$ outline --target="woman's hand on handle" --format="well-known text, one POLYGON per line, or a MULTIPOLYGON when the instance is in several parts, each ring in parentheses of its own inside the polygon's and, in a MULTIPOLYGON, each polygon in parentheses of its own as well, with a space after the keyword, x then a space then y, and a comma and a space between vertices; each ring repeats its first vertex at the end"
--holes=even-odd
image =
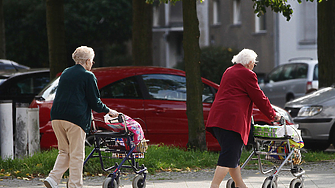
POLYGON ((282 116, 278 113, 277 112, 274 118, 274 122, 275 120, 276 122, 280 120, 282 116))
POLYGON ((108 114, 113 118, 118 117, 118 112, 115 110, 110 109, 108 114))

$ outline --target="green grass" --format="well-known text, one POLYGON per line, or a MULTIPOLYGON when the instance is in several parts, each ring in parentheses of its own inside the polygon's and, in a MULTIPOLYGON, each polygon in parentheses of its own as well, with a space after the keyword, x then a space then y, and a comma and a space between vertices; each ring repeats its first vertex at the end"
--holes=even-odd
POLYGON ((307 153, 301 152, 303 161, 304 163, 313 162, 330 161, 334 161, 335 159, 335 153, 331 152, 325 152, 321 151, 321 152, 310 151, 307 153))
MULTIPOLYGON (((161 171, 184 171, 197 170, 207 168, 215 168, 219 154, 218 152, 198 151, 188 151, 175 147, 160 145, 150 145, 144 159, 138 159, 139 165, 144 164, 148 169, 149 173, 155 173, 161 171)), ((59 150, 53 149, 52 150, 39 152, 32 156, 21 159, 8 159, 4 160, 0 159, 0 177, 12 176, 17 177, 26 177, 30 178, 35 177, 46 177, 51 169, 52 169, 59 150)), ((306 153, 302 152, 303 160, 304 163, 316 162, 334 160, 334 153, 326 152, 308 152, 306 153)), ((100 162, 98 158, 91 158, 84 167, 84 171, 85 175, 106 175, 107 173, 101 170, 100 162)), ((115 164, 115 162, 122 162, 118 159, 107 159, 103 161, 107 167, 115 164)), ((257 161, 252 161, 247 165, 246 169, 257 169, 257 161)), ((243 151, 241 158, 241 162, 244 162, 251 152, 243 151)), ((86 157, 93 148, 86 147, 86 157)))

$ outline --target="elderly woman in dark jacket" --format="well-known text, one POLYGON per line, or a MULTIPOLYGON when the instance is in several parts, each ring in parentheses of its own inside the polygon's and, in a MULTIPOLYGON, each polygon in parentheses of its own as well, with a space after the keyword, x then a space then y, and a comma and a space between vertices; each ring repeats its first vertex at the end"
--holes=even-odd
POLYGON ((69 179, 68 186, 69 188, 76 187, 76 188, 83 187, 83 179, 82 175, 85 152, 85 138, 90 129, 91 123, 91 111, 93 110, 100 113, 102 112, 110 114, 113 117, 117 117, 118 112, 107 107, 100 99, 100 94, 97 85, 97 80, 94 74, 90 71, 94 63, 93 59, 95 55, 93 49, 85 46, 81 46, 76 49, 72 56, 72 57, 76 64, 75 65, 64 70, 60 78, 56 94, 51 111, 52 127, 56 135, 58 142, 58 147, 59 153, 53 168, 48 177, 45 179, 44 184, 49 188, 57 188, 64 172, 69 168, 69 179))
POLYGON ((247 144, 249 134, 253 103, 270 119, 275 120, 279 120, 280 116, 274 111, 268 99, 264 94, 259 87, 256 74, 252 70, 257 65, 256 59, 257 55, 253 50, 247 49, 243 49, 240 53, 233 57, 232 62, 236 64, 227 69, 224 73, 222 77, 219 89, 210 111, 206 126, 206 130, 212 133, 216 138, 221 146, 221 150, 214 176, 211 184, 211 188, 218 188, 220 184, 228 172, 229 172, 235 183, 235 186, 241 188, 246 188, 241 176, 239 162, 243 145, 247 144))

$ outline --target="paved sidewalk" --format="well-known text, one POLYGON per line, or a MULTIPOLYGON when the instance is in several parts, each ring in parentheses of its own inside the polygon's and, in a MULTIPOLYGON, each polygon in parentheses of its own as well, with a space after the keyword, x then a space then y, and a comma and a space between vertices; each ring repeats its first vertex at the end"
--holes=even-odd
MULTIPOLYGON (((147 188, 210 188, 210 183, 214 173, 214 169, 208 169, 195 172, 168 172, 158 173, 154 175, 148 175, 146 183, 147 188)), ((304 187, 309 188, 328 188, 335 187, 335 162, 324 162, 305 165, 302 166, 306 172, 304 176, 304 187)), ((245 182, 249 188, 261 188, 264 180, 267 176, 260 173, 259 170, 243 170, 242 175, 245 182)), ((43 182, 42 184, 43 179, 36 178, 30 181, 14 179, 12 180, 5 179, 0 182, 0 187, 18 187, 23 188, 44 187, 43 182)), ((101 188, 105 177, 86 177, 84 180, 84 188, 101 188)), ((278 188, 289 188, 290 182, 294 177, 288 172, 283 172, 279 174, 278 183, 278 188)), ((133 174, 129 175, 126 175, 121 178, 120 188, 132 188, 132 184, 133 174)), ((220 188, 226 188, 226 182, 229 177, 229 174, 222 183, 220 188)), ((59 187, 60 188, 66 188, 66 180, 63 180, 59 187)))

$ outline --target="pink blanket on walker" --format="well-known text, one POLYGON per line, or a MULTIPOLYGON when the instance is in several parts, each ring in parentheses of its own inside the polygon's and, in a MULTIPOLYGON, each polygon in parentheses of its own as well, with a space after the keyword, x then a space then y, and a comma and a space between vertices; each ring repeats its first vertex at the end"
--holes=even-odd
MULTIPOLYGON (((141 126, 138 122, 126 115, 124 115, 127 128, 130 132, 134 133, 134 139, 133 141, 136 146, 140 141, 144 139, 144 134, 143 130, 141 126)), ((107 120, 111 118, 107 113, 105 116, 105 123, 115 132, 123 132, 125 131, 124 124, 122 123, 112 123, 109 121, 107 120)))

